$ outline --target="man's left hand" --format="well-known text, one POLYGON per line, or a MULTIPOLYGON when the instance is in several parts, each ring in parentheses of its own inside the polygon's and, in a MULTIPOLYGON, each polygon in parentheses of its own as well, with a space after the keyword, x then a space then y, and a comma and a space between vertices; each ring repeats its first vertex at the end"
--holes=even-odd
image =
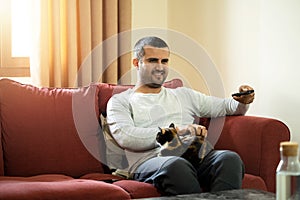
MULTIPOLYGON (((245 104, 249 104, 253 102, 254 101, 255 93, 254 91, 253 93, 239 96, 233 96, 234 99, 239 102, 245 104)), ((243 85, 239 87, 239 92, 245 92, 249 90, 253 90, 253 88, 247 85, 243 85)))

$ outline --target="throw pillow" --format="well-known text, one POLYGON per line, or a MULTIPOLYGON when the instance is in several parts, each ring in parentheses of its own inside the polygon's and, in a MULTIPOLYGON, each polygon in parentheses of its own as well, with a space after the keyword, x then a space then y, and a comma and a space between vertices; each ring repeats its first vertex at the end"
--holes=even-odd
POLYGON ((124 169, 129 166, 128 165, 128 164, 124 150, 118 144, 113 137, 110 131, 109 127, 107 123, 107 120, 102 114, 100 115, 102 130, 106 146, 106 163, 109 168, 113 170, 118 169, 124 169))

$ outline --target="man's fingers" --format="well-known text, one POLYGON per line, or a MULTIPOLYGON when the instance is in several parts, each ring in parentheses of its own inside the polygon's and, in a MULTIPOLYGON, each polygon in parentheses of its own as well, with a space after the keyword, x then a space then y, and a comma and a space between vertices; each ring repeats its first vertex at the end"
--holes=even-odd
POLYGON ((207 137, 207 131, 206 127, 198 125, 196 128, 196 135, 199 136, 207 137))
POLYGON ((207 130, 205 126, 203 126, 196 124, 190 124, 192 125, 188 125, 186 128, 182 129, 178 132, 180 136, 181 135, 184 136, 184 135, 199 136, 207 137, 207 130))
POLYGON ((246 85, 241 85, 239 88, 239 92, 244 92, 249 90, 253 90, 254 89, 250 86, 246 85))

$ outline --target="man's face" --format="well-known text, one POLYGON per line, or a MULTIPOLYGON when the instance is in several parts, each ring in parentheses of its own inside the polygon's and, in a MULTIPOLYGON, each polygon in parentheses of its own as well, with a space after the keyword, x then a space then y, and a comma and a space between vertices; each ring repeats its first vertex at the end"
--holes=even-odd
POLYGON ((140 78, 140 80, 143 84, 153 88, 157 88, 161 86, 167 78, 168 72, 169 53, 169 49, 167 48, 157 48, 149 46, 145 46, 144 49, 145 54, 139 62, 138 65, 138 74, 140 78))

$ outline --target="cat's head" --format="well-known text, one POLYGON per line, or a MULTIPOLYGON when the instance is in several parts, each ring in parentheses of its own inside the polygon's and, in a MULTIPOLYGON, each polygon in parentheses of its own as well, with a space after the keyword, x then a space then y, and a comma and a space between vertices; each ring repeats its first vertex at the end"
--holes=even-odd
POLYGON ((163 128, 159 127, 159 131, 160 130, 157 134, 156 138, 157 142, 161 144, 162 145, 166 143, 166 142, 170 142, 176 135, 177 137, 177 129, 176 129, 174 124, 172 123, 171 123, 168 128, 163 128))

